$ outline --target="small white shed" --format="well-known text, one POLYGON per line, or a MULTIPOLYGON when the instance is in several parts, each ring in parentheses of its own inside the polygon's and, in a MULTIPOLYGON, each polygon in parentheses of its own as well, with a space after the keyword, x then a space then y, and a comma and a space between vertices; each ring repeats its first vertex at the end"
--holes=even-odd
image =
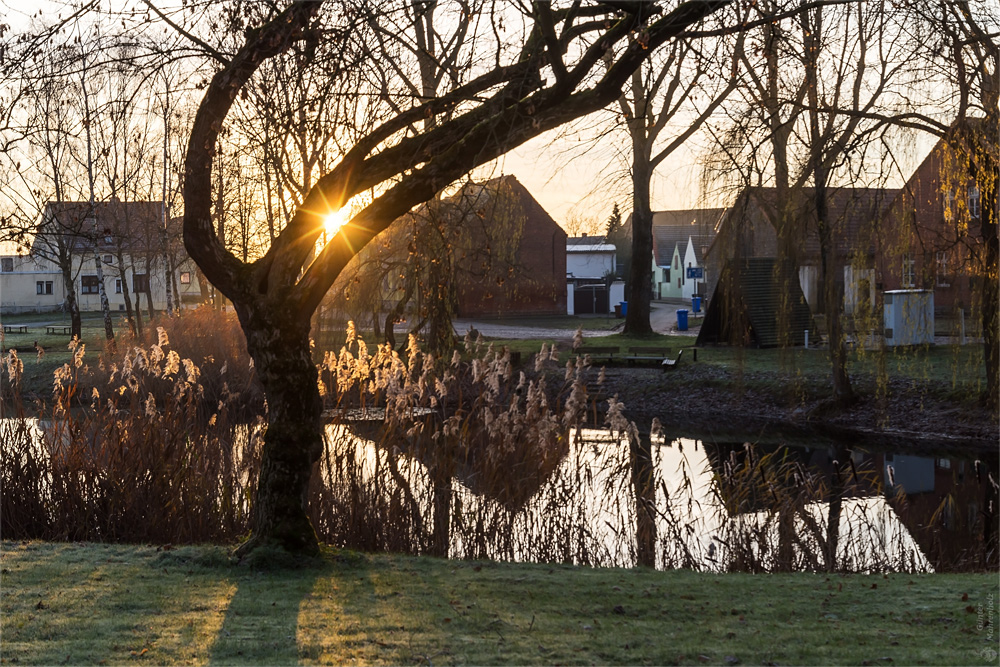
POLYGON ((933 344, 934 336, 934 299, 933 290, 917 289, 907 289, 905 290, 893 290, 884 292, 884 324, 886 345, 891 346, 933 344))

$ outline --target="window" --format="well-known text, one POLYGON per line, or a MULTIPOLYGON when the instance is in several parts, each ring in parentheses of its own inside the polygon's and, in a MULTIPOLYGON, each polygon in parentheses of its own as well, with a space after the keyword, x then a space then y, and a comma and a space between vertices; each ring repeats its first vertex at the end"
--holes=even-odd
POLYGON ((133 274, 133 291, 136 293, 144 293, 149 291, 149 283, 147 274, 133 274))
POLYGON ((938 251, 936 254, 936 285, 940 287, 947 287, 951 285, 948 280, 947 267, 947 253, 943 251, 938 251))
POLYGON ((100 290, 97 275, 85 275, 81 277, 81 294, 98 294, 100 290))
POLYGON ((976 219, 980 217, 980 193, 977 186, 974 185, 969 187, 968 192, 968 209, 971 218, 976 219))
POLYGON ((186 271, 185 272, 181 272, 180 277, 180 283, 186 285, 191 283, 191 273, 186 271))
POLYGON ((53 281, 36 281, 36 295, 51 295, 53 292, 53 281))
POLYGON ((104 263, 109 265, 113 264, 113 256, 110 254, 105 254, 103 258, 104 263))
POLYGON ((0 259, 0 269, 3 272, 13 272, 13 258, 7 257, 0 259))
POLYGON ((911 288, 915 286, 915 260, 908 254, 903 256, 902 264, 901 283, 903 288, 911 288))
POLYGON ((679 257, 675 255, 673 263, 673 267, 675 270, 680 268, 679 267, 679 257))
POLYGON ((115 280, 115 293, 117 294, 121 294, 122 292, 122 280, 119 278, 115 280))
POLYGON ((670 273, 669 269, 662 269, 662 281, 660 282, 669 282, 670 280, 670 273))

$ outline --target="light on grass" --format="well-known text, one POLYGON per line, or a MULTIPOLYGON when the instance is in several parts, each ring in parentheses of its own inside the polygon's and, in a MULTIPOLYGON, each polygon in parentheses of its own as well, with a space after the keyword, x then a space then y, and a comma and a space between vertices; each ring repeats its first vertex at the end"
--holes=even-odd
POLYGON ((326 231, 329 236, 335 235, 340 229, 344 225, 350 220, 352 207, 350 205, 346 205, 339 210, 327 215, 324 222, 326 231))

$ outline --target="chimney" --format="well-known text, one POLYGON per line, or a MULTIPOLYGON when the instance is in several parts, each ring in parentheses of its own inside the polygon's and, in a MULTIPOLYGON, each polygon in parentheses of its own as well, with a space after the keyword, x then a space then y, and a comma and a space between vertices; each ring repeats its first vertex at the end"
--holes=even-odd
POLYGON ((582 232, 582 237, 586 237, 588 236, 587 232, 582 232))

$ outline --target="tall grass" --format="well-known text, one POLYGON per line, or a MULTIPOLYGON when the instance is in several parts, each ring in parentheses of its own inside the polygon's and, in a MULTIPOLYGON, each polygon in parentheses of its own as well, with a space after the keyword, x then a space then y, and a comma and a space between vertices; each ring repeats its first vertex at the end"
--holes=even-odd
MULTIPOLYGON (((466 558, 629 566, 639 563, 714 571, 914 571, 930 567, 892 512, 878 476, 858 470, 846 453, 832 471, 816 472, 780 454, 694 449, 657 432, 641 435, 619 402, 610 398, 603 431, 587 430, 587 417, 597 412, 588 388, 600 384, 603 373, 578 357, 563 358, 546 345, 524 369, 514 368, 509 351, 466 338, 464 351, 443 358, 422 352, 415 337, 401 355, 386 345, 370 348, 349 329, 343 349, 321 359, 319 388, 327 408, 326 450, 313 476, 310 499, 311 520, 323 542, 342 547, 466 558)), ((230 368, 202 354, 201 365, 179 354, 174 343, 183 337, 161 328, 154 343, 130 346, 116 357, 101 360, 100 384, 81 390, 88 359, 83 344, 71 343, 72 360, 55 372, 53 399, 30 418, 16 391, 24 368, 14 352, 6 358, 2 371, 13 389, 0 424, 0 530, 5 538, 169 543, 234 542, 247 532, 266 419, 244 409, 248 374, 238 375, 239 390, 230 389, 230 368)), ((976 562, 995 563, 995 544, 991 555, 976 562)))

